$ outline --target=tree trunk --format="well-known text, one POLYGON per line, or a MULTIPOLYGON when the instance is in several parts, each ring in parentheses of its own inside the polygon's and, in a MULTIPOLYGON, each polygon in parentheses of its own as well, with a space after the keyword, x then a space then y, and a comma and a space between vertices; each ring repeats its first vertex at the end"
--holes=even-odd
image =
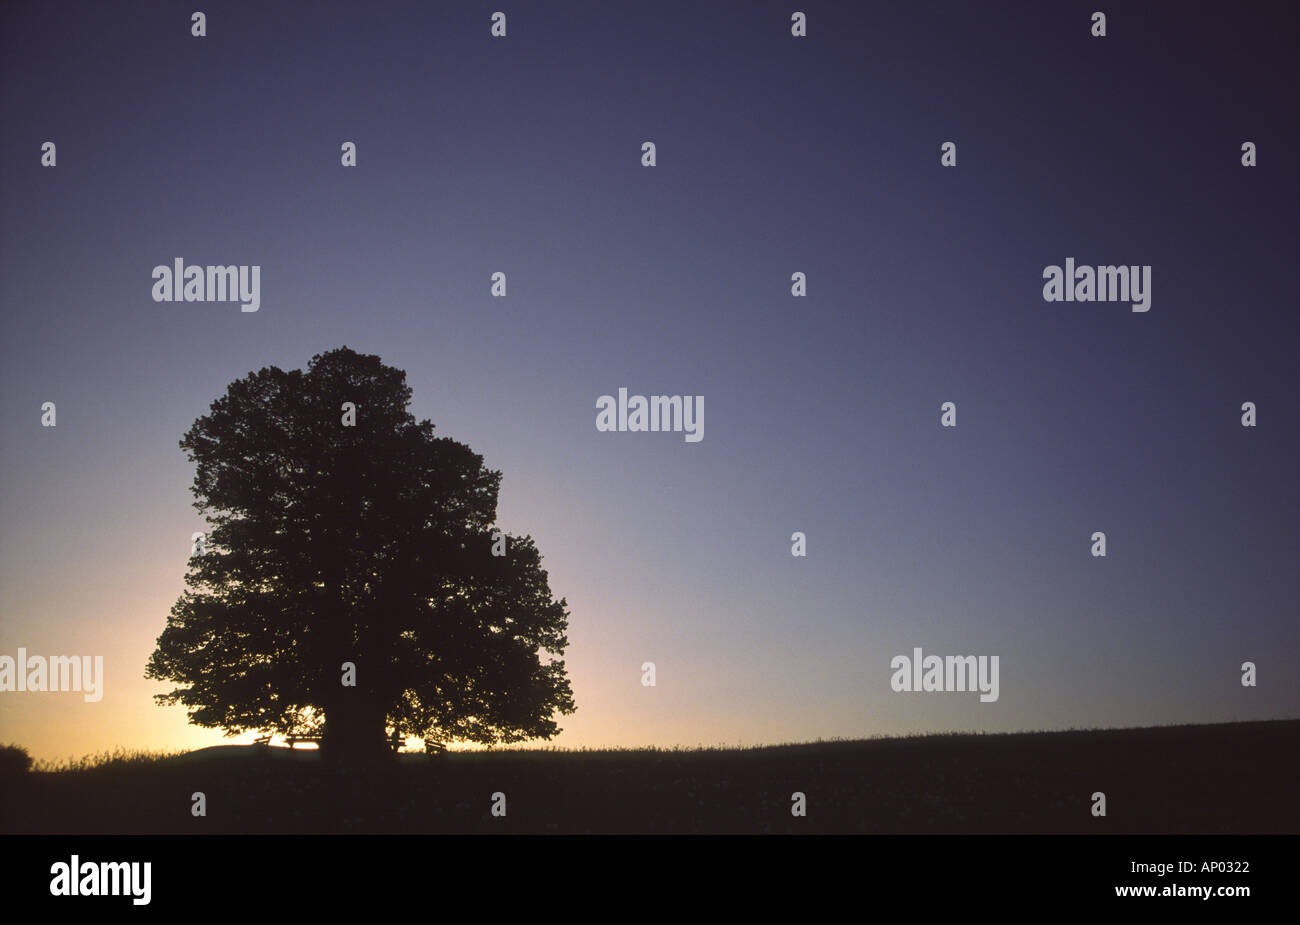
POLYGON ((386 733, 386 711, 378 700, 361 688, 343 688, 337 695, 336 703, 326 713, 324 736, 321 746, 325 758, 331 762, 366 763, 382 759, 391 754, 386 733))

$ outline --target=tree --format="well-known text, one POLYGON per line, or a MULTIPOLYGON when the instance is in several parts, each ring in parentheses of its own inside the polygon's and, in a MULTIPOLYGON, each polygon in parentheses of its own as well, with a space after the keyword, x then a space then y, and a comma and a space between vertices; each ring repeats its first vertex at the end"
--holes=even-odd
POLYGON ((180 685, 156 701, 187 706, 191 723, 227 731, 322 735, 326 755, 364 757, 385 752, 389 733, 489 744, 550 737, 560 730, 553 717, 576 709, 561 656, 566 645, 567 604, 553 599, 532 537, 493 536, 501 472, 484 469, 482 457, 454 440, 433 436, 433 424, 413 419, 405 373, 345 347, 313 357, 306 371, 265 368, 231 384, 179 443, 197 469, 192 490, 211 530, 189 563, 185 591, 173 606, 145 676, 180 685), (353 426, 347 426, 346 402, 355 406, 353 426))

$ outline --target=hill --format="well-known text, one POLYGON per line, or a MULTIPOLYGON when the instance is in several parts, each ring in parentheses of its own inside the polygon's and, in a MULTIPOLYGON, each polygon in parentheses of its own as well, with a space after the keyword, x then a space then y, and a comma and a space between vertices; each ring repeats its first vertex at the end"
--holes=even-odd
POLYGON ((287 833, 1293 833, 1300 832, 1295 770, 1300 764, 1300 719, 1209 725, 988 735, 961 734, 814 743, 745 749, 455 752, 438 757, 406 756, 366 774, 336 770, 311 753, 255 746, 223 746, 170 757, 127 760, 22 775, 5 782, 0 803, 0 831, 10 833, 79 834, 287 833), (1092 816, 1092 793, 1106 793, 1107 816, 1092 816), (807 816, 791 815, 793 792, 806 794, 807 816), (206 817, 190 814, 195 791, 206 795, 206 817), (506 816, 495 817, 489 812, 496 792, 505 794, 506 816))

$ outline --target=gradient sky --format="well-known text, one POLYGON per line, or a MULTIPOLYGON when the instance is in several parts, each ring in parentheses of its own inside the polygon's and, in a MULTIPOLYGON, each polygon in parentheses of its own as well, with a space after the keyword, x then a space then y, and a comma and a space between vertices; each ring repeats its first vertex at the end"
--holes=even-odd
POLYGON ((264 366, 303 368, 314 354, 345 345, 407 371, 414 412, 503 471, 499 524, 536 539, 555 594, 571 605, 569 667, 578 707, 554 745, 745 744, 928 731, 1054 729, 1300 716, 1295 293, 1300 12, 1288 5, 1108 4, 1109 36, 1089 36, 1090 3, 489 3, 5 3, 0 24, 0 653, 104 654, 106 696, 92 705, 77 694, 0 693, 0 736, 49 759, 115 748, 187 748, 230 741, 153 702, 143 667, 182 587, 192 531, 201 530, 180 437, 232 381, 264 366), (1000 655, 1000 698, 891 692, 889 660, 918 646, 928 653, 1000 655), (1067 259, 1153 266, 1150 312, 1115 303, 1044 303, 1042 269, 1067 259), (261 307, 151 301, 151 269, 179 257, 191 263, 261 265, 261 307), (596 432, 595 400, 618 390, 705 396, 705 436, 596 432), (790 10, 808 12, 808 38, 789 36, 790 10), (957 142, 959 167, 939 167, 941 142, 957 142), (939 427, 941 402, 957 402, 958 428, 939 427), (507 12, 508 38, 490 38, 489 15, 507 12), (1241 687, 1239 664, 1258 663, 1259 687, 1241 687), (1241 402, 1258 404, 1259 427, 1240 427, 1241 402), (508 297, 489 296, 489 275, 508 273, 508 297), (1108 533, 1108 558, 1088 554, 1094 530, 1108 533), (358 167, 339 166, 341 142, 358 144, 358 167), (207 13, 207 38, 189 36, 193 9, 207 13), (58 427, 40 427, 42 402, 57 402, 58 427), (807 559, 789 555, 794 530, 808 534, 807 559), (57 143, 58 167, 39 166, 42 142, 57 143), (808 273, 808 297, 790 296, 792 272, 808 273), (1239 165, 1245 140, 1258 144, 1258 168, 1239 165), (644 140, 658 145, 658 167, 639 165, 644 140), (639 684, 645 660, 657 662, 658 687, 639 684))

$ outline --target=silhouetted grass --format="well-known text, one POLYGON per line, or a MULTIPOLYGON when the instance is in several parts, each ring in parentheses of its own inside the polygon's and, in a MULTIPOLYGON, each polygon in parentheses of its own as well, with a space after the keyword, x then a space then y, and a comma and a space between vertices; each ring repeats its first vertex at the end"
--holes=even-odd
POLYGON ((138 769, 184 753, 175 751, 151 751, 119 748, 111 752, 103 752, 78 758, 69 757, 61 760, 43 760, 35 763, 34 770, 38 773, 65 773, 69 772, 138 769))

